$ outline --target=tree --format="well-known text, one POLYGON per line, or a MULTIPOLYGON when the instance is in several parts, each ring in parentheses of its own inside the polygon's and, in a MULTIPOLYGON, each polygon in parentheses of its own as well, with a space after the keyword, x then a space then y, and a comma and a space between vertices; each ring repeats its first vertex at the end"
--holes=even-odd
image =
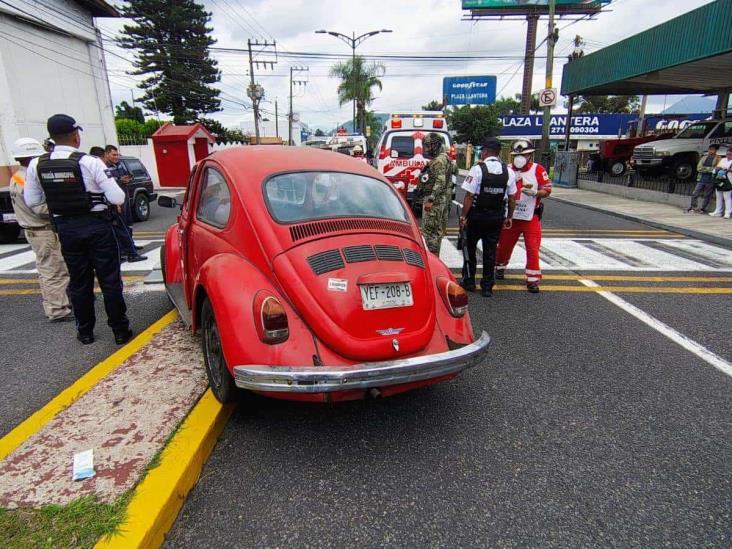
POLYGON ((139 145, 145 144, 147 138, 145 125, 136 120, 125 118, 116 118, 115 123, 118 137, 120 144, 126 145, 141 144, 139 145))
POLYGON ((246 139, 243 133, 240 129, 230 129, 226 128, 217 120, 206 118, 199 118, 197 121, 203 125, 207 130, 215 136, 217 141, 226 143, 231 142, 244 142, 246 139))
POLYGON ((435 100, 433 100, 428 103, 427 104, 422 106, 422 110, 425 111, 442 111, 444 107, 443 103, 439 101, 435 100))
POLYGON ((493 105, 481 105, 473 107, 469 105, 458 107, 449 111, 447 117, 449 126, 452 131, 456 132, 456 141, 459 143, 466 143, 479 144, 489 137, 498 135, 499 130, 502 126, 497 108, 494 103, 493 105))
MULTIPOLYGON (((520 112, 521 100, 521 94, 516 94, 513 98, 509 97, 501 97, 495 100, 495 104, 499 115, 504 116, 513 114, 517 114, 520 112)), ((538 96, 537 98, 537 105, 538 103, 538 96)))
POLYGON ((321 137, 325 136, 325 134, 322 129, 317 128, 314 134, 317 137, 321 137))
POLYGON ((576 97, 576 105, 575 109, 577 113, 638 113, 640 105, 639 97, 634 95, 602 96, 583 96, 581 95, 576 97))
POLYGON ((374 111, 367 111, 365 117, 365 126, 371 127, 371 135, 367 138, 367 142, 370 150, 376 146, 383 131, 383 125, 379 118, 375 115, 374 111))
POLYGON ((122 119, 126 119, 135 120, 141 123, 145 123, 145 120, 142 108, 130 106, 126 101, 122 101, 120 104, 115 107, 115 118, 122 119))
POLYGON ((216 61, 209 56, 209 47, 217 42, 209 35, 213 29, 207 26, 212 16, 202 6, 193 0, 129 0, 122 10, 124 17, 133 19, 133 24, 124 25, 118 42, 121 47, 135 51, 134 70, 131 74, 147 76, 138 87, 145 91, 141 101, 147 109, 171 114, 175 124, 189 123, 202 114, 220 111, 219 90, 210 86, 221 79, 216 61))
POLYGON ((337 89, 339 102, 341 106, 354 100, 356 101, 356 126, 363 133, 365 129, 366 108, 372 103, 374 98, 373 93, 374 88, 382 89, 382 83, 380 79, 385 73, 385 66, 375 63, 368 65, 363 57, 357 55, 354 59, 339 63, 331 67, 330 73, 331 77, 338 77, 341 81, 337 89))

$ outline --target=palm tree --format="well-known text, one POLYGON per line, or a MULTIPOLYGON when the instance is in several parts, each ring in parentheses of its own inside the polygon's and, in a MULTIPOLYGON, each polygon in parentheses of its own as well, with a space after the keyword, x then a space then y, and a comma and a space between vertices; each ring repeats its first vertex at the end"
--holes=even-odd
POLYGON ((356 104, 356 126, 363 134, 365 127, 366 108, 372 103, 374 97, 372 92, 373 88, 382 89, 382 83, 380 79, 385 73, 385 66, 375 63, 368 65, 363 57, 356 56, 351 60, 338 63, 331 68, 330 73, 331 77, 338 77, 341 81, 337 89, 340 106, 355 100, 356 104))

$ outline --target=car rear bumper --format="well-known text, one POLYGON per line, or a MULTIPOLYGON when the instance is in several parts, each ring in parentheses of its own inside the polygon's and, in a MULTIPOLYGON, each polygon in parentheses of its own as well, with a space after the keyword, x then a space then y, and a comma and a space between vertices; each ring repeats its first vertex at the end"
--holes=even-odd
POLYGON ((352 366, 323 367, 305 366, 273 366, 257 365, 237 366, 233 368, 236 385, 241 388, 257 391, 300 393, 318 393, 384 387, 422 381, 449 375, 453 375, 476 365, 481 361, 491 342, 490 336, 484 332, 475 342, 455 350, 436 354, 389 361, 356 364, 352 366))

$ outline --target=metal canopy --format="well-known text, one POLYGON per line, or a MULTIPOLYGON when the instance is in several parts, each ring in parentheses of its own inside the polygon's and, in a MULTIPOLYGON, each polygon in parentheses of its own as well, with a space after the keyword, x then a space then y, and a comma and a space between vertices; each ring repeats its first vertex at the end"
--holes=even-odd
POLYGON ((732 90, 732 0, 718 0, 688 13, 572 62, 564 65, 561 91, 563 95, 673 94, 706 93, 712 94, 732 90))

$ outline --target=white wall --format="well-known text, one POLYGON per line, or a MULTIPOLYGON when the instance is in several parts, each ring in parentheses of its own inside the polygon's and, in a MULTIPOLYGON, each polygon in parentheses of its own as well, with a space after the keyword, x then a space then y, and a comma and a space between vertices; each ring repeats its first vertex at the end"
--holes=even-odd
MULTIPOLYGON (((6 13, 9 9, 0 11, 0 59, 0 105, 1 139, 0 153, 0 166, 15 164, 8 154, 14 141, 20 137, 32 137, 41 141, 47 137, 46 119, 53 114, 64 113, 73 116, 83 128, 81 149, 86 150, 95 145, 103 146, 117 141, 113 118, 114 114, 101 50, 95 46, 97 37, 92 26, 87 34, 83 26, 68 25, 78 34, 86 37, 68 36, 29 23, 6 13)), ((84 16, 74 2, 54 0, 49 4, 39 4, 58 8, 76 6, 75 11, 70 12, 76 17, 84 16)), ((40 19, 45 13, 42 7, 35 10, 40 19)), ((35 8, 22 5, 29 13, 35 8)), ((7 182, 0 181, 0 186, 7 182)))
MULTIPOLYGON (((127 145, 118 147, 120 154, 126 156, 132 156, 140 159, 147 169, 150 174, 156 188, 159 188, 159 181, 156 160, 151 139, 148 139, 146 145, 127 145)), ((240 146, 244 144, 236 143, 217 143, 209 147, 210 151, 213 152, 240 146)), ((190 152, 191 158, 193 158, 193 151, 191 145, 190 152)))

